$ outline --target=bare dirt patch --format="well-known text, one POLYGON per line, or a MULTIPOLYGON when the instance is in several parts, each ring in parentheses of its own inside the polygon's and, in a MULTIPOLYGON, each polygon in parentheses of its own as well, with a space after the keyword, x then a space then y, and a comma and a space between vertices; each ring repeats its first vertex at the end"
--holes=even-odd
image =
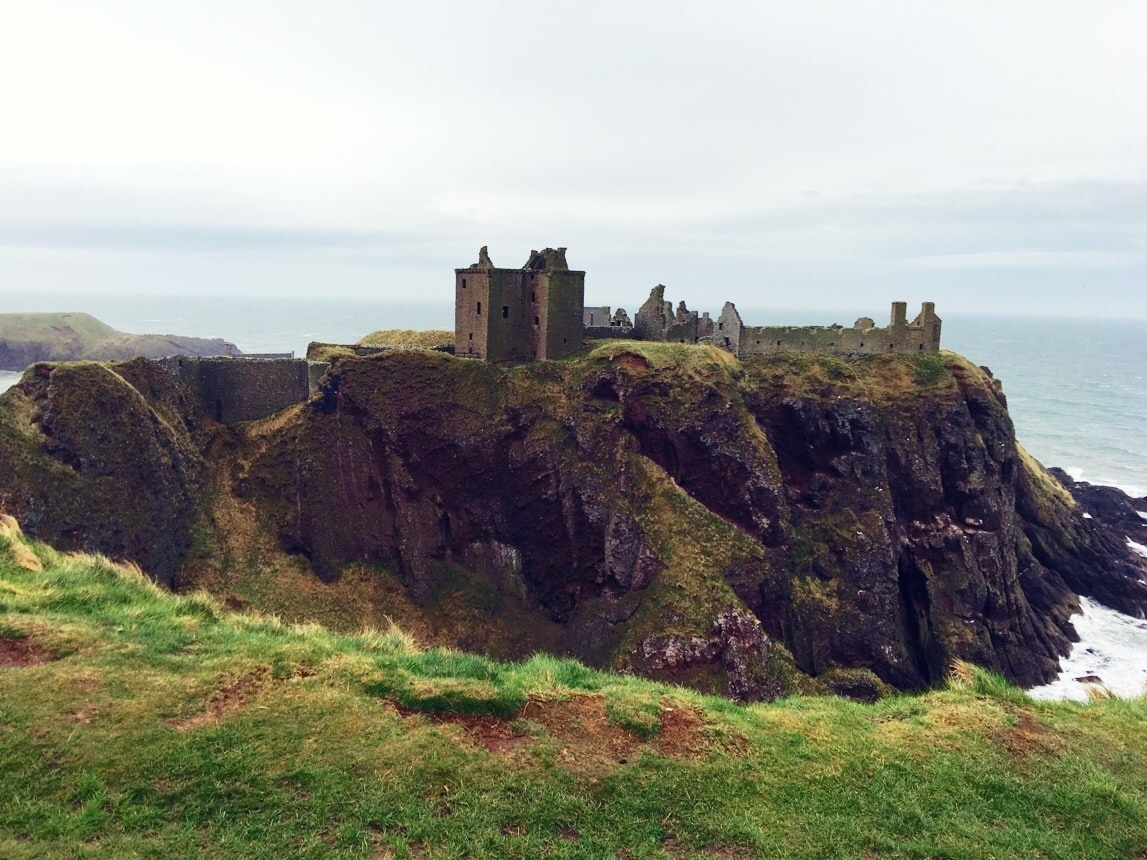
POLYGON ((660 715, 661 731, 646 742, 629 730, 610 723, 603 698, 596 695, 576 695, 566 700, 530 699, 513 718, 466 715, 419 715, 438 724, 451 724, 459 727, 475 742, 494 755, 506 755, 544 739, 559 743, 558 756, 563 765, 573 772, 597 772, 628 763, 643 747, 676 758, 692 758, 705 753, 710 747, 703 719, 693 708, 665 705, 660 715))
POLYGON ((610 362, 625 368, 631 371, 641 371, 648 370, 650 366, 649 361, 644 357, 638 354, 630 352, 620 352, 609 358, 610 362))
POLYGON ((1015 758, 1025 758, 1031 755, 1053 752, 1062 747, 1062 741, 1047 727, 1035 721, 1029 713, 1021 712, 1018 716, 1016 725, 1007 728, 1002 738, 1004 744, 1015 758))
POLYGON ((269 671, 266 667, 261 667, 250 673, 232 678, 222 680, 207 700, 205 712, 183 719, 170 718, 164 721, 179 731, 186 731, 204 726, 217 724, 225 715, 241 709, 247 705, 267 682, 269 671))
POLYGON ((47 649, 38 645, 26 638, 0 638, 0 668, 24 668, 49 662, 58 659, 56 655, 47 649))
POLYGON ((68 716, 67 721, 73 725, 86 725, 90 723, 100 715, 101 711, 97 706, 91 704, 87 704, 78 711, 68 716))

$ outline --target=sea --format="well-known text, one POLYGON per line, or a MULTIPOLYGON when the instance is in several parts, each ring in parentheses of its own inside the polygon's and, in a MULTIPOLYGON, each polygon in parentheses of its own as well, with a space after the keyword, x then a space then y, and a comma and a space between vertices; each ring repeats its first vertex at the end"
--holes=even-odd
MULTIPOLYGON (((1061 467, 1075 479, 1118 487, 1136 498, 1147 496, 1147 320, 946 314, 941 345, 989 369, 1002 383, 1020 443, 1044 465, 1061 467)), ((333 293, 309 298, 252 297, 72 296, 0 296, 1 311, 83 311, 124 332, 222 337, 248 353, 291 352, 304 357, 309 341, 348 343, 378 329, 453 329, 452 301, 341 297, 333 293)), ((1074 618, 1081 640, 1062 664, 1063 672, 1057 683, 1031 691, 1041 697, 1086 699, 1096 682, 1075 680, 1099 677, 1110 692, 1125 696, 1143 694, 1147 680, 1147 620, 1130 618, 1085 599, 1082 613, 1074 618)), ((741 315, 748 324, 808 324, 849 320, 861 315, 853 309, 793 311, 771 308, 741 308, 741 315)), ((0 392, 16 382, 21 374, 0 371, 0 392)))

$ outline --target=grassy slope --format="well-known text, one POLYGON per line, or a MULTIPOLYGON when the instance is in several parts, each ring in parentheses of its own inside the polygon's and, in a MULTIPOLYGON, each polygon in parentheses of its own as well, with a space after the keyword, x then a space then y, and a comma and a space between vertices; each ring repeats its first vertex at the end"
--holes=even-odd
POLYGON ((454 332, 443 330, 422 330, 394 329, 376 331, 361 338, 358 343, 362 345, 393 345, 416 346, 428 348, 444 345, 452 345, 454 341, 454 332))
POLYGON ((421 651, 399 631, 348 636, 227 612, 205 595, 170 597, 137 573, 88 556, 64 556, 21 537, 10 519, 0 523, 0 856, 662 857, 667 856, 1132 857, 1147 843, 1147 701, 1037 704, 983 671, 963 666, 946 689, 864 705, 830 698, 796 699, 747 707, 634 678, 609 676, 545 656, 511 666, 444 650, 421 651))
POLYGON ((39 342, 49 344, 55 353, 78 349, 83 350, 105 339, 120 337, 124 334, 86 313, 2 313, 0 317, 0 340, 16 344, 39 342))

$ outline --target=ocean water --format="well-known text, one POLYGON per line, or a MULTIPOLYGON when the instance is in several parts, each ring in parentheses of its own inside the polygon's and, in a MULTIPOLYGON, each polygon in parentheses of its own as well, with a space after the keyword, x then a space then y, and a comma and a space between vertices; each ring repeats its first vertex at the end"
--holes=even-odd
MULTIPOLYGON (((1020 444, 1045 465, 1062 467, 1074 478, 1118 487, 1135 497, 1147 496, 1147 320, 1117 320, 947 315, 941 344, 988 368, 1002 381, 1020 444)), ((392 328, 453 328, 453 304, 446 301, 397 302, 329 296, 318 298, 183 297, 105 296, 5 297, 5 311, 86 311, 120 330, 139 333, 166 333, 225 338, 247 352, 293 351, 301 357, 310 341, 353 342, 373 330, 392 328)), ((1083 638, 1066 661, 1060 681, 1039 691, 1040 696, 1086 696, 1078 677, 1098 675, 1111 690, 1125 696, 1140 693, 1147 675, 1147 625, 1087 601, 1075 622, 1083 638)), ((743 309, 742 316, 749 325, 789 321, 795 324, 851 319, 857 314, 743 309)), ((20 374, 0 372, 0 391, 16 382, 20 374)))

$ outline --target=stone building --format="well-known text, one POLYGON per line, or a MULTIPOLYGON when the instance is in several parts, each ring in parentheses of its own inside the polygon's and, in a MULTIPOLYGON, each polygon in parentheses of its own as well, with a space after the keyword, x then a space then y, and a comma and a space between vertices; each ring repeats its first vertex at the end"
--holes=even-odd
POLYGON ((485 246, 480 250, 478 261, 466 269, 456 269, 455 355, 498 362, 503 361, 558 358, 580 350, 583 344, 583 312, 585 272, 569 270, 564 248, 533 251, 522 269, 503 269, 494 266, 485 246))

